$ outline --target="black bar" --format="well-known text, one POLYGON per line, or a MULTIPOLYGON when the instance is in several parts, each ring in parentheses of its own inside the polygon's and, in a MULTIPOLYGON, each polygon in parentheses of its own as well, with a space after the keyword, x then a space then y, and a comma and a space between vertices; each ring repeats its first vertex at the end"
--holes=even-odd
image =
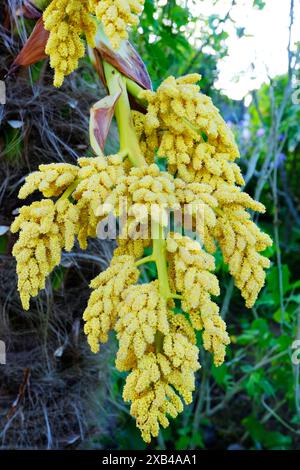
POLYGON ((5 464, 9 465, 8 469, 14 464, 19 465, 23 469, 27 464, 34 467, 34 463, 38 465, 40 470, 44 468, 40 465, 47 465, 62 463, 78 466, 85 470, 86 466, 91 464, 96 468, 100 467, 105 468, 115 466, 120 466, 126 468, 141 468, 157 466, 175 465, 179 467, 186 465, 190 467, 204 468, 206 461, 211 469, 214 463, 220 463, 223 469, 225 465, 237 463, 240 464, 245 463, 258 462, 261 464, 266 463, 269 467, 273 460, 278 464, 281 462, 286 466, 291 458, 299 456, 298 451, 220 451, 216 450, 178 451, 167 450, 165 451, 124 451, 106 450, 84 451, 69 450, 65 451, 27 451, 10 450, 6 451, 0 451, 0 466, 1 470, 5 468, 5 464))

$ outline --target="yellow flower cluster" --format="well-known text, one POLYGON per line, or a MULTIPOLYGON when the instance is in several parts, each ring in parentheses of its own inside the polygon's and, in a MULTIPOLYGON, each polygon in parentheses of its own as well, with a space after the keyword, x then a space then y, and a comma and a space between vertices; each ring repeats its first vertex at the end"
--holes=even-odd
POLYGON ((145 133, 147 137, 147 144, 153 150, 158 146, 158 156, 167 157, 171 173, 177 172, 178 176, 188 182, 195 182, 195 174, 202 168, 212 169, 217 174, 221 176, 235 172, 238 179, 240 173, 235 164, 231 172, 228 168, 232 167, 232 161, 240 155, 232 133, 223 120, 210 98, 200 93, 196 83, 201 79, 201 75, 193 74, 176 79, 171 76, 162 83, 156 92, 148 90, 141 92, 141 98, 148 100, 148 110, 145 120, 145 133), (210 145, 205 145, 207 139, 210 145))
POLYGON ((142 258, 144 253, 144 249, 150 246, 151 242, 150 242, 149 238, 129 238, 128 232, 125 228, 122 232, 122 236, 117 238, 117 242, 118 246, 113 253, 116 255, 128 254, 134 257, 135 259, 142 258))
MULTIPOLYGON (((218 152, 214 146, 205 142, 196 145, 193 156, 193 164, 186 167, 187 172, 183 172, 187 180, 202 181, 206 174, 213 176, 216 181, 226 182, 230 184, 236 184, 239 186, 244 186, 244 180, 239 166, 230 160, 234 158, 231 154, 218 152)), ((238 155, 234 153, 233 155, 238 155)))
POLYGON ((194 373, 199 369, 198 356, 199 352, 197 347, 190 340, 190 335, 185 332, 191 328, 183 324, 187 322, 182 315, 171 315, 169 321, 169 332, 163 339, 160 351, 150 351, 143 355, 127 378, 123 393, 124 401, 131 401, 131 413, 136 419, 136 424, 140 428, 144 442, 150 442, 152 436, 157 437, 160 425, 165 428, 169 425, 168 416, 175 418, 183 409, 182 397, 186 404, 190 404, 192 400, 192 393, 195 387, 194 373))
POLYGON ((11 226, 11 231, 14 233, 20 231, 19 238, 15 244, 13 250, 13 254, 17 261, 18 287, 22 303, 24 309, 28 311, 30 297, 37 295, 39 290, 45 288, 45 280, 48 275, 60 262, 62 249, 71 250, 73 246, 78 218, 78 213, 75 206, 67 200, 60 200, 56 204, 51 200, 43 200, 21 208, 20 213, 11 226))
POLYGON ((94 47, 94 38, 96 31, 96 24, 89 11, 89 0, 53 0, 44 12, 43 16, 45 29, 51 32, 46 47, 46 52, 50 57, 50 65, 55 71, 54 82, 54 86, 59 87, 61 86, 65 77, 75 70, 78 66, 78 60, 85 55, 84 45, 80 36, 84 33, 91 47, 94 47))
POLYGON ((222 364, 225 356, 225 346, 229 344, 229 337, 226 331, 226 325, 219 314, 219 308, 211 299, 211 295, 218 296, 220 292, 217 278, 212 272, 215 268, 214 257, 203 250, 198 242, 187 237, 174 233, 169 236, 167 240, 167 250, 169 254, 170 275, 175 281, 175 285, 176 291, 182 294, 182 306, 183 310, 189 313, 192 324, 195 329, 204 329, 203 336, 204 348, 214 354, 214 361, 216 365, 222 364))
POLYGON ((128 286, 137 282, 139 275, 139 270, 136 268, 133 257, 129 255, 115 256, 113 257, 110 267, 92 280, 90 285, 93 291, 89 299, 88 305, 82 317, 86 323, 84 328, 91 350, 95 353, 99 351, 99 342, 104 343, 108 340, 108 334, 110 330, 114 328, 120 306, 122 295, 128 286))
POLYGON ((84 329, 93 352, 99 352, 99 343, 107 342, 108 332, 112 329, 116 330, 119 346, 115 366, 121 371, 131 371, 126 381, 123 395, 125 400, 132 402, 131 413, 134 417, 145 441, 150 442, 152 436, 158 435, 160 425, 165 427, 169 425, 168 416, 175 417, 184 409, 179 394, 187 404, 191 403, 195 384, 194 373, 200 367, 198 361, 198 349, 195 345, 196 341, 194 330, 188 320, 181 314, 174 315, 165 299, 160 295, 158 280, 147 284, 135 285, 139 276, 139 272, 135 265, 133 255, 119 255, 115 253, 109 268, 91 282, 93 290, 83 317, 86 323, 84 329))
POLYGON ((24 199, 37 190, 42 193, 44 197, 48 198, 60 196, 77 178, 79 169, 74 165, 63 163, 55 163, 57 164, 40 165, 39 170, 28 175, 25 180, 25 183, 20 190, 18 196, 20 199, 24 199))
POLYGON ((169 173, 160 171, 159 167, 155 163, 151 165, 137 168, 132 168, 128 174, 119 179, 117 187, 107 199, 106 203, 115 209, 119 216, 123 209, 118 206, 122 198, 126 204, 126 213, 140 223, 147 223, 151 215, 151 219, 166 225, 168 220, 167 213, 167 209, 177 209, 179 205, 175 195, 175 189, 174 178, 169 173))
POLYGON ((131 114, 134 127, 139 143, 139 145, 147 163, 150 164, 154 163, 155 159, 155 152, 157 145, 158 147, 158 142, 155 142, 155 144, 149 145, 148 138, 145 131, 145 115, 138 111, 132 111, 131 114))
POLYGON ((210 252, 215 252, 215 244, 212 235, 212 229, 216 226, 217 220, 215 210, 219 203, 213 193, 213 188, 208 184, 195 182, 187 183, 181 179, 177 178, 175 180, 175 194, 181 205, 182 213, 185 218, 189 215, 192 217, 192 223, 190 228, 195 230, 201 238, 206 249, 210 252))
POLYGON ((105 32, 110 41, 113 48, 118 50, 122 41, 128 38, 128 28, 138 24, 138 17, 143 10, 144 0, 52 0, 44 12, 43 17, 45 29, 50 32, 45 51, 50 57, 50 65, 55 71, 54 82, 54 86, 60 87, 64 81, 64 77, 68 75, 78 68, 78 60, 84 56, 85 50, 81 36, 84 35, 88 43, 91 47, 95 47, 95 38, 97 27, 95 17, 102 22, 105 32))
POLYGON ((197 229, 204 246, 210 254, 216 250, 215 239, 219 243, 225 260, 235 281, 235 285, 240 289, 248 307, 252 307, 265 281, 265 270, 269 265, 269 261, 259 253, 272 244, 270 237, 262 232, 251 220, 248 209, 264 212, 263 204, 258 203, 240 189, 244 182, 240 169, 234 162, 240 155, 233 135, 209 97, 202 94, 196 83, 202 78, 196 74, 179 78, 169 77, 162 83, 156 92, 148 90, 140 92, 140 97, 148 101, 148 108, 145 117, 136 118, 139 137, 147 153, 154 154, 156 149, 159 157, 166 157, 169 165, 169 171, 175 175, 176 196, 181 205, 190 204, 190 213, 194 219, 198 217, 197 229))
POLYGON ((97 18, 103 23, 104 30, 110 41, 114 49, 118 49, 122 41, 128 38, 128 33, 127 31, 128 27, 134 26, 138 24, 138 16, 141 14, 145 0, 101 0, 97 2, 95 10, 97 18))
POLYGON ((169 423, 168 416, 175 418, 183 409, 182 398, 188 405, 192 400, 192 395, 195 385, 194 372, 199 369, 198 357, 199 351, 195 344, 196 340, 193 327, 183 315, 173 313, 169 302, 161 296, 158 280, 148 284, 134 285, 140 276, 134 262, 134 256, 118 254, 119 247, 115 252, 110 267, 91 282, 93 290, 83 317, 86 323, 84 329, 93 352, 99 351, 99 343, 107 342, 109 332, 112 328, 116 331, 119 344, 116 361, 116 368, 121 371, 131 371, 127 378, 123 396, 125 401, 131 401, 131 413, 134 417, 145 441, 150 442, 152 436, 158 435, 160 425, 166 427, 169 423))
POLYGON ((235 281, 235 284, 240 290, 248 308, 253 306, 257 298, 259 293, 265 282, 265 269, 270 266, 270 261, 259 253, 272 245, 272 241, 268 235, 260 231, 256 224, 251 220, 250 215, 246 210, 248 208, 261 212, 266 211, 263 205, 253 200, 246 194, 241 192, 236 188, 226 188, 217 190, 215 193, 221 207, 217 224, 214 230, 214 234, 220 245, 225 262, 228 264, 230 272, 235 281))
POLYGON ((259 293, 265 282, 265 271, 270 265, 269 260, 258 253, 272 245, 272 240, 267 234, 263 233, 251 219, 248 209, 263 213, 265 212, 265 207, 260 203, 252 199, 248 194, 244 192, 236 185, 234 180, 224 179, 209 172, 205 169, 200 171, 197 176, 197 181, 201 181, 201 183, 210 185, 213 190, 212 195, 217 200, 217 206, 215 210, 217 218, 217 223, 210 231, 206 229, 202 239, 207 250, 211 253, 215 252, 214 239, 218 241, 220 247, 225 261, 229 266, 229 270, 235 281, 235 285, 241 291, 242 295, 246 302, 246 306, 250 308, 254 305, 259 293))
POLYGON ((116 364, 119 370, 128 370, 132 368, 133 361, 141 359, 149 346, 154 344, 157 332, 167 335, 169 329, 168 316, 166 302, 161 297, 159 293, 158 282, 156 281, 151 283, 134 286, 129 287, 123 294, 123 301, 119 306, 119 319, 116 326, 117 337, 119 341, 119 347, 116 364))
POLYGON ((17 269, 19 280, 19 290, 24 308, 28 310, 30 297, 36 296, 39 290, 45 288, 45 279, 60 262, 61 252, 64 248, 69 252, 72 248, 76 236, 81 247, 86 249, 88 236, 95 237, 97 226, 102 218, 94 213, 99 205, 103 204, 110 192, 115 186, 118 180, 124 173, 122 158, 117 155, 113 155, 106 158, 102 157, 94 158, 82 158, 78 160, 79 166, 63 163, 40 165, 39 170, 29 175, 19 193, 19 197, 23 199, 38 189, 46 198, 60 197, 55 203, 50 198, 35 202, 30 206, 23 206, 20 210, 20 214, 13 223, 11 229, 14 232, 20 231, 19 239, 14 247, 13 253, 17 261, 17 269), (72 202, 68 199, 72 197, 72 202))
POLYGON ((96 232, 97 226, 103 215, 100 210, 105 202, 107 198, 120 179, 124 174, 123 159, 118 155, 113 155, 108 157, 86 158, 80 158, 78 161, 80 168, 78 174, 79 183, 72 195, 77 202, 77 206, 79 210, 79 226, 78 239, 81 248, 87 249, 87 237, 96 237, 96 232))
MULTIPOLYGON (((17 260, 18 286, 23 307, 28 310, 30 298, 44 288, 46 278, 60 261, 62 249, 71 250, 77 237, 81 248, 86 249, 88 237, 96 237, 98 223, 113 210, 119 221, 120 230, 117 247, 109 267, 90 282, 92 292, 83 315, 85 333, 92 352, 98 353, 100 343, 105 343, 111 330, 115 330, 119 345, 116 360, 117 370, 129 372, 122 397, 131 403, 131 411, 146 443, 158 435, 160 426, 168 427, 170 417, 175 418, 183 409, 183 403, 190 404, 195 386, 195 373, 199 367, 195 330, 202 330, 203 347, 214 355, 214 364, 219 367, 224 361, 226 345, 230 342, 225 323, 213 298, 220 293, 213 255, 217 241, 236 284, 249 307, 253 305, 265 280, 265 270, 270 263, 261 253, 273 242, 251 220, 249 210, 264 212, 265 208, 241 190, 244 180, 235 161, 240 155, 233 135, 209 97, 201 93, 197 83, 201 77, 195 74, 176 79, 171 76, 160 85, 157 91, 143 90, 136 98, 148 103, 145 116, 137 111, 130 113, 125 87, 116 106, 116 115, 121 137, 119 154, 106 157, 80 158, 77 165, 61 163, 44 165, 27 177, 19 195, 22 200, 37 190, 47 199, 22 207, 11 228, 12 232, 21 232, 12 252, 17 260), (175 233, 165 234, 170 212, 175 212, 183 208, 201 243, 188 236, 189 230, 184 226, 185 236, 175 233), (158 278, 146 284, 138 284, 140 273, 138 267, 146 263, 155 263, 158 278), (156 156, 167 159, 168 171, 161 171, 155 160, 156 156), (130 125, 131 144, 125 145, 122 138, 130 125), (176 313, 175 299, 180 300, 181 314, 176 313), (139 145, 141 152, 133 152, 139 145)), ((136 25, 145 0, 52 0, 44 13, 44 26, 50 33, 46 49, 55 72, 54 85, 59 87, 66 76, 78 67, 78 59, 84 55, 83 34, 92 47, 97 28, 96 17, 100 20, 113 47, 117 49, 128 36, 127 28, 136 25)), ((116 79, 124 80, 115 69, 106 76, 109 91, 114 88, 116 79)))

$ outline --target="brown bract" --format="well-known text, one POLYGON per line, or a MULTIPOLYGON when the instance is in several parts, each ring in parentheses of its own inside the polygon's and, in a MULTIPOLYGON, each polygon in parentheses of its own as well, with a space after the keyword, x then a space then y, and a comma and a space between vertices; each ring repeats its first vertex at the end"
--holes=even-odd
POLYGON ((110 48, 100 39, 96 39, 96 48, 103 60, 112 65, 125 76, 131 79, 146 89, 152 89, 152 83, 145 65, 141 58, 133 46, 128 41, 124 42, 121 49, 117 52, 110 48))
POLYGON ((28 66, 34 64, 39 61, 46 58, 45 47, 49 36, 49 32, 45 30, 42 18, 40 18, 37 22, 30 36, 23 47, 20 52, 15 59, 13 63, 9 73, 15 70, 17 66, 28 66))

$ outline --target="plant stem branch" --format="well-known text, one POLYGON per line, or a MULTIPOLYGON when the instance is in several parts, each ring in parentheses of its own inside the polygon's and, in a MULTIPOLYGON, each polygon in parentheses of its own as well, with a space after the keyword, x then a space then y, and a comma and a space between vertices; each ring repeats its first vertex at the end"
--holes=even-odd
POLYGON ((121 94, 116 104, 115 111, 115 115, 119 131, 120 147, 120 152, 126 152, 133 166, 137 166, 137 167, 146 165, 146 162, 140 148, 138 140, 135 131, 131 115, 130 103, 129 102, 126 85, 126 79, 112 66, 104 61, 104 70, 110 95, 114 95, 121 90, 121 94))
POLYGON ((142 258, 139 260, 135 262, 135 266, 138 267, 144 264, 151 262, 155 262, 155 260, 153 256, 151 255, 143 258, 142 258))
POLYGON ((145 108, 147 108, 148 103, 147 100, 144 99, 140 97, 141 92, 145 90, 135 82, 132 80, 128 78, 126 78, 126 84, 128 92, 134 97, 139 104, 145 108))
POLYGON ((64 200, 69 198, 75 190, 78 185, 80 181, 80 179, 76 179, 65 191, 61 196, 59 199, 60 200, 64 200))
MULTIPOLYGON (((153 257, 156 263, 158 275, 160 289, 160 293, 164 298, 166 300, 172 297, 172 295, 169 284, 166 257, 166 242, 164 236, 164 231, 162 226, 158 225, 157 230, 157 238, 153 239, 153 257)), ((155 233, 155 227, 154 230, 155 233)), ((156 233, 153 234, 156 235, 156 233)))

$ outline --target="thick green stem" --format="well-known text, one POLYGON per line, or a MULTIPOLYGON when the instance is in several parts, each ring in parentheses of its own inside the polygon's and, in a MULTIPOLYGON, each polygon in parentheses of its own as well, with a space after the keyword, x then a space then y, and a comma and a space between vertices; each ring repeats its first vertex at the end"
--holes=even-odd
POLYGON ((142 91, 144 91, 144 89, 135 82, 132 80, 128 78, 126 78, 126 84, 128 92, 134 97, 139 104, 146 108, 147 108, 148 102, 140 96, 142 91))
MULTIPOLYGON (((154 257, 156 264, 158 276, 160 293, 166 302, 172 297, 172 295, 169 284, 167 264, 166 255, 166 242, 164 236, 164 231, 162 226, 158 225, 157 227, 153 227, 153 230, 159 232, 153 235, 158 237, 153 239, 153 252, 152 256, 154 257)), ((164 336, 161 332, 157 331, 155 338, 155 344, 157 352, 162 352, 163 348, 163 342, 164 336)))
POLYGON ((115 109, 115 115, 118 125, 120 144, 120 152, 127 152, 128 157, 133 165, 138 167, 146 165, 146 162, 140 148, 138 140, 135 131, 131 115, 130 105, 127 92, 126 83, 126 79, 112 66, 104 61, 104 70, 108 88, 111 95, 115 95, 121 91, 121 95, 117 102, 115 109))
POLYGON ((172 294, 169 285, 168 272, 167 268, 166 255, 166 242, 164 236, 164 231, 162 226, 158 225, 157 227, 153 227, 154 235, 156 238, 153 239, 153 253, 152 255, 156 262, 157 269, 161 295, 167 300, 172 297, 172 294))

